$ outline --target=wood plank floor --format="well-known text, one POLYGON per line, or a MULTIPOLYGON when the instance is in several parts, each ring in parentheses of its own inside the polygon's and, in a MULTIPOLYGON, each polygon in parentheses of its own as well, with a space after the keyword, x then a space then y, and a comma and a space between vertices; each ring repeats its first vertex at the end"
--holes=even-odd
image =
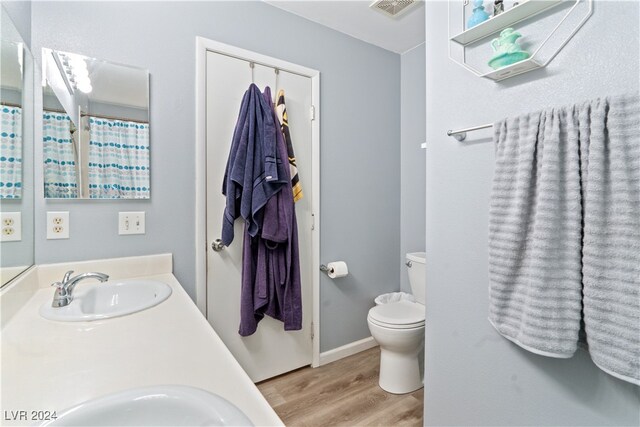
POLYGON ((380 349, 376 347, 371 349, 317 368, 304 368, 261 382, 257 386, 284 423, 289 427, 304 426, 350 426, 423 426, 423 389, 404 395, 395 395, 383 391, 378 384, 380 349))

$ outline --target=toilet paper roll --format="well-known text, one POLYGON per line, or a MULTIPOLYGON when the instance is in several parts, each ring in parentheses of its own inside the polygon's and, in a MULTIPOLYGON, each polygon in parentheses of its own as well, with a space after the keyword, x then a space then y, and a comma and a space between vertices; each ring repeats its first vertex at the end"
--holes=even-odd
POLYGON ((343 277, 348 275, 348 268, 346 263, 342 261, 337 261, 335 262, 331 262, 327 265, 328 271, 328 276, 333 279, 343 277))

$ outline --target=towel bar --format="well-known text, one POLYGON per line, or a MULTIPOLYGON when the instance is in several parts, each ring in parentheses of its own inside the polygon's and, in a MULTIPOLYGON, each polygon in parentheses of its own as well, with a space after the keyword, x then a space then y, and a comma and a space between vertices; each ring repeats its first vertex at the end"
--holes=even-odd
POLYGON ((463 141, 466 137, 466 133, 472 131, 489 128, 493 127, 493 124, 485 124, 487 125, 483 125, 467 128, 454 131, 452 130, 448 130, 447 133, 448 136, 453 136, 456 140, 461 141, 463 141))

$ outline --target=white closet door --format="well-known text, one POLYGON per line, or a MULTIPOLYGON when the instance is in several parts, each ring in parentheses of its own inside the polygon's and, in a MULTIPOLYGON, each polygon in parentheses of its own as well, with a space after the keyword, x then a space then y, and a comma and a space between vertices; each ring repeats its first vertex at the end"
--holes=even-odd
MULTIPOLYGON (((236 220, 234 241, 231 246, 218 252, 211 250, 211 243, 220 237, 225 200, 221 192, 223 178, 233 132, 243 94, 251 82, 252 73, 247 61, 216 53, 207 52, 207 219, 207 317, 209 322, 255 383, 312 363, 312 242, 311 238, 312 228, 311 194, 312 188, 312 136, 310 112, 312 97, 311 79, 281 70, 277 80, 279 89, 284 88, 290 128, 303 190, 304 198, 296 203, 299 237, 303 308, 303 329, 299 331, 284 331, 282 322, 266 317, 259 323, 257 332, 250 337, 241 337, 238 333, 240 314, 243 220, 236 220)), ((266 85, 272 87, 272 95, 276 96, 276 76, 273 69, 255 64, 254 81, 262 91, 266 85)))

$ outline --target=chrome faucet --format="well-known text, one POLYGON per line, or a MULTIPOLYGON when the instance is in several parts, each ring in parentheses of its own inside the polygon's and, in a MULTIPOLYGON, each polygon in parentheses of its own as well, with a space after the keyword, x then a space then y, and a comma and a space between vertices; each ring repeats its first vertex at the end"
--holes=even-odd
POLYGON ((87 279, 96 279, 103 283, 108 280, 109 276, 103 273, 95 272, 91 272, 79 274, 74 277, 70 277, 74 270, 71 270, 66 272, 61 282, 56 282, 51 285, 56 287, 52 304, 52 307, 63 307, 69 305, 73 299, 73 291, 76 285, 81 281, 87 279))

